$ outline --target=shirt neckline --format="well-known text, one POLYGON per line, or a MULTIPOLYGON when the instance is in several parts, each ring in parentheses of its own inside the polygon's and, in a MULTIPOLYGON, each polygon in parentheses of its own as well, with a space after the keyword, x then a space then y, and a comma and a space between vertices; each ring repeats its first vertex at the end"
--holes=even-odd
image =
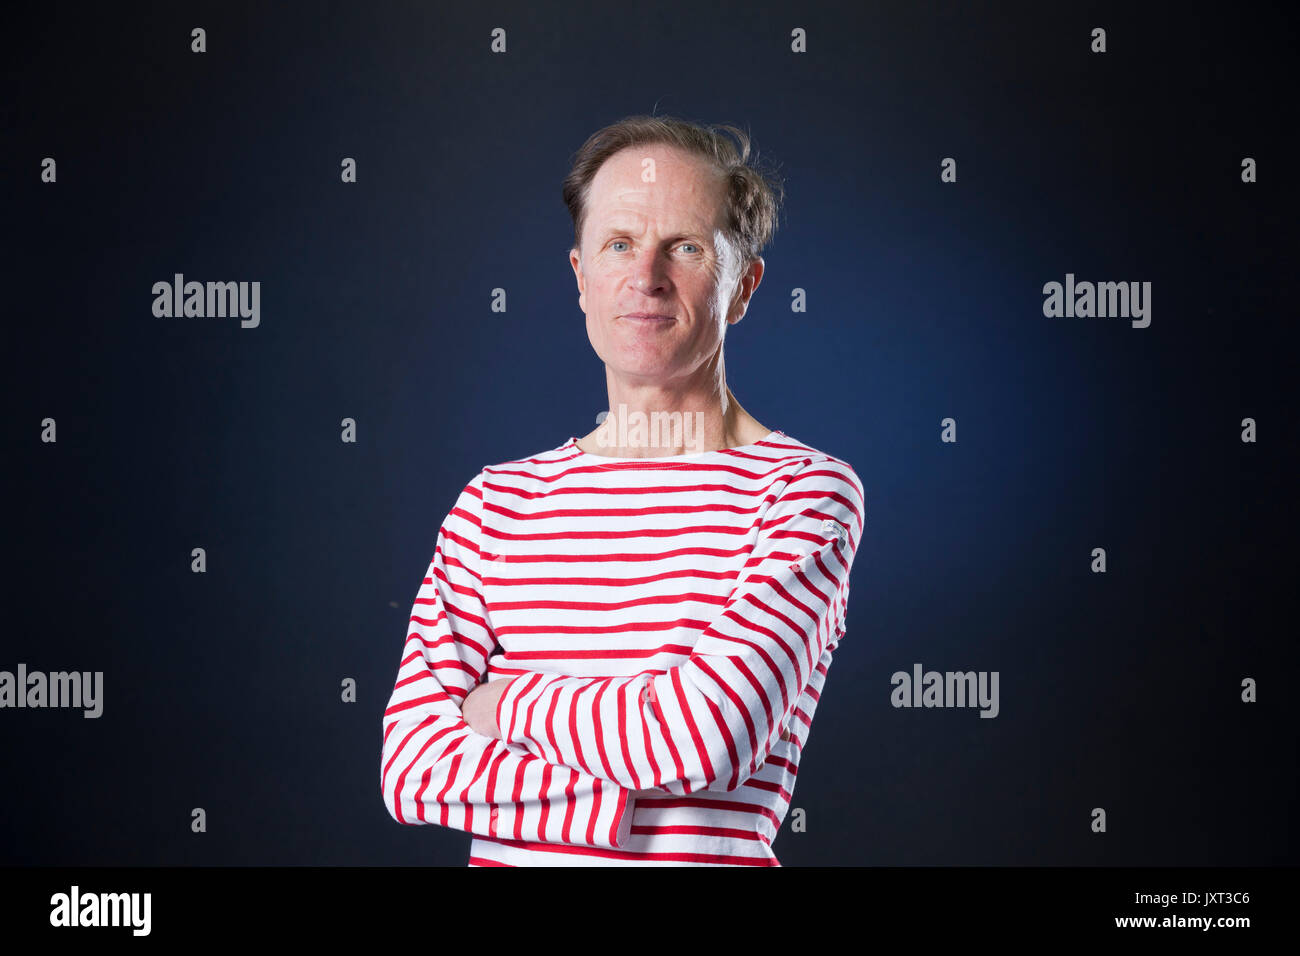
POLYGON ((561 446, 561 450, 571 450, 577 454, 579 460, 603 463, 645 463, 670 465, 681 461, 696 461, 719 455, 730 455, 755 449, 779 437, 787 437, 781 430, 774 429, 757 441, 743 445, 710 451, 652 457, 621 457, 598 455, 584 451, 578 446, 576 437, 571 437, 561 446))

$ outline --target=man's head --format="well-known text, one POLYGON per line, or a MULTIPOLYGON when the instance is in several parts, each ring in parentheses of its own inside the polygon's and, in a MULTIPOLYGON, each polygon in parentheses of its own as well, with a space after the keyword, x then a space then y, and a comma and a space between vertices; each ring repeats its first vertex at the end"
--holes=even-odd
POLYGON ((592 346, 611 371, 630 384, 669 384, 687 379, 720 352, 726 325, 740 320, 764 270, 761 252, 775 232, 782 191, 781 184, 749 164, 749 138, 734 126, 704 128, 668 117, 632 117, 593 134, 579 151, 562 191, 574 222, 575 240, 570 255, 592 346), (741 144, 738 149, 715 129, 732 132, 741 144), (639 312, 663 318, 635 318, 639 312))

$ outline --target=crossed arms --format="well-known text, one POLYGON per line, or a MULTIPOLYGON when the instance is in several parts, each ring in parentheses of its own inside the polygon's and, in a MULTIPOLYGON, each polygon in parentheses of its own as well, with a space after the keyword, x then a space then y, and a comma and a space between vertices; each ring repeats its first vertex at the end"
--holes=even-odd
POLYGON ((481 686, 495 642, 481 594, 478 564, 483 472, 466 487, 440 529, 434 556, 416 598, 394 690, 384 715, 381 789, 390 814, 400 823, 441 825, 482 835, 617 848, 629 835, 634 791, 651 789, 681 794, 704 789, 735 789, 760 768, 778 739, 789 736, 790 723, 810 686, 810 675, 842 636, 850 570, 863 520, 863 491, 851 469, 837 462, 809 462, 790 479, 764 515, 754 550, 728 601, 698 640, 688 661, 662 673, 595 679, 529 671, 481 686), (497 726, 484 719, 485 700, 497 726))

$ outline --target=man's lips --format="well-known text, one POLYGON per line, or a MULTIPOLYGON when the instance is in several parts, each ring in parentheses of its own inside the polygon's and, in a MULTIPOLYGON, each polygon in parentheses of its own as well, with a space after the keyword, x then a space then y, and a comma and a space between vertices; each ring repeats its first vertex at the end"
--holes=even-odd
POLYGON ((621 318, 634 320, 644 322, 663 322, 674 321, 674 317, 669 315, 652 313, 638 312, 622 315, 621 318))

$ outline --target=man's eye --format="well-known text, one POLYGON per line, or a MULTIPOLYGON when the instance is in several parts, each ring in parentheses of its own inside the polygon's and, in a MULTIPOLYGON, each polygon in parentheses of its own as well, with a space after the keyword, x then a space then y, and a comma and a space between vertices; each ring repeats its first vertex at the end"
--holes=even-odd
POLYGON ((699 247, 693 243, 683 243, 683 246, 690 246, 698 251, 699 247))
POLYGON ((613 245, 626 245, 628 244, 624 241, 620 240, 617 240, 610 244, 613 245))

